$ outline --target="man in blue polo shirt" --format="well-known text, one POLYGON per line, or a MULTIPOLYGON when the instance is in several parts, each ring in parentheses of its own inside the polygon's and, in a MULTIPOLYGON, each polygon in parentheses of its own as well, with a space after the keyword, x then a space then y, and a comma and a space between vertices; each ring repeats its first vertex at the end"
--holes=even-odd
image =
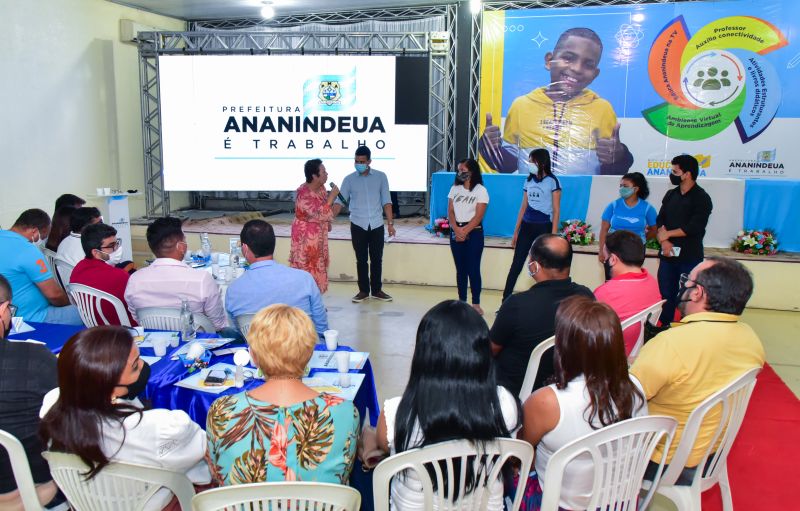
POLYGON ((71 305, 66 294, 53 277, 44 257, 36 245, 48 236, 51 222, 48 214, 39 209, 29 209, 22 213, 10 230, 0 232, 0 274, 6 277, 12 287, 15 304, 18 308, 17 314, 28 321, 75 325, 83 325, 76 307, 71 305))
POLYGON ((226 294, 225 306, 228 313, 233 319, 244 314, 253 314, 270 305, 280 303, 299 308, 308 314, 320 335, 328 328, 327 313, 318 287, 311 274, 303 270, 288 267, 273 261, 273 255, 276 242, 273 227, 264 220, 251 220, 244 225, 240 235, 243 255, 250 265, 243 275, 230 284, 226 294))

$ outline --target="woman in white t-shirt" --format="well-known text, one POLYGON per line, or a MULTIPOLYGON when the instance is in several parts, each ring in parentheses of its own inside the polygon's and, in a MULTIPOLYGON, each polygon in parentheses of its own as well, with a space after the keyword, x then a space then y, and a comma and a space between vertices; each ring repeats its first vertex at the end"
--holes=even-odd
MULTIPOLYGON (((548 462, 554 453, 567 444, 594 431, 629 418, 647 415, 646 400, 637 380, 629 376, 620 322, 617 316, 609 306, 582 296, 574 296, 563 300, 556 313, 554 362, 556 383, 540 389, 528 398, 523 407, 523 428, 519 436, 535 447, 534 471, 529 476, 521 510, 539 511, 548 462)), ((566 466, 561 489, 559 508, 571 510, 586 510, 590 498, 594 475, 593 465, 589 453, 583 453, 566 466)))
MULTIPOLYGON (((480 443, 499 437, 509 437, 519 426, 520 418, 518 399, 496 383, 486 322, 473 310, 462 301, 450 300, 437 304, 422 318, 418 330, 408 383, 403 395, 386 401, 377 426, 377 445, 385 452, 393 454, 450 440, 464 439, 480 443)), ((391 488, 391 508, 398 511, 423 510, 424 498, 421 483, 414 472, 408 471, 401 476, 393 478, 391 488)), ((488 483, 490 495, 488 510, 503 511, 503 482, 499 479, 494 481, 467 481, 466 488, 488 483)), ((453 480, 458 481, 460 476, 457 472, 453 480)))
MULTIPOLYGON (((40 433, 50 450, 79 455, 90 467, 88 478, 94 477, 111 461, 139 464, 184 473, 194 484, 209 484, 211 477, 205 458, 207 440, 204 432, 184 411, 159 409, 145 410, 137 398, 124 400, 123 396, 136 395, 146 382, 140 377, 144 362, 140 359, 138 348, 127 328, 118 326, 99 326, 79 332, 69 339, 60 353, 57 366, 59 387, 45 397, 40 433)), ((165 508, 173 497, 169 490, 162 488, 150 498, 143 509, 147 511, 156 511, 165 508)))
POLYGON ((457 285, 460 300, 466 302, 468 280, 471 290, 472 306, 481 316, 484 312, 480 306, 481 280, 480 264, 484 245, 482 222, 489 200, 488 192, 482 183, 482 177, 478 163, 472 159, 465 159, 459 162, 455 181, 448 194, 448 218, 451 229, 450 245, 456 267, 457 285))

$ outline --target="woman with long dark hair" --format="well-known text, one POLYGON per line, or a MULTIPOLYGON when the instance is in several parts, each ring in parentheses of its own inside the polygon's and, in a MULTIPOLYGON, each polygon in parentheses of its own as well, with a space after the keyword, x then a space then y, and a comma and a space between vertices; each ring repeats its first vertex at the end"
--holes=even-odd
MULTIPOLYGON (((609 306, 582 296, 574 296, 563 300, 557 310, 555 324, 555 383, 534 392, 523 405, 523 427, 519 436, 535 447, 535 473, 529 477, 522 509, 538 510, 541 503, 541 488, 546 477, 546 466, 551 456, 563 446, 593 431, 633 417, 647 415, 646 401, 638 383, 629 376, 620 322, 617 316, 609 306)), ((567 509, 587 509, 594 476, 590 455, 584 454, 571 461, 565 469, 559 507, 567 509)))
MULTIPOLYGON (((87 478, 95 477, 110 461, 135 463, 184 473, 196 484, 210 483, 210 472, 205 462, 206 438, 202 429, 182 410, 146 409, 135 396, 144 388, 149 371, 139 356, 139 351, 128 328, 116 326, 99 326, 78 332, 67 341, 59 355, 57 364, 59 388, 45 398, 40 433, 49 450, 70 453, 79 456, 90 468, 87 478)), ((145 510, 160 510, 171 501, 172 493, 162 488, 146 503, 145 510)))
MULTIPOLYGON (((62 240, 70 234, 70 221, 72 213, 76 209, 72 206, 62 206, 55 211, 52 218, 51 227, 45 246, 45 247, 56 253, 62 240)), ((56 271, 52 267, 50 271, 56 271)))
POLYGON ((478 163, 473 159, 460 160, 454 183, 448 194, 448 218, 451 229, 450 246, 456 268, 457 285, 459 300, 466 302, 468 281, 471 289, 472 306, 479 314, 484 315, 480 303, 480 297, 482 284, 480 267, 484 243, 484 236, 482 222, 489 200, 488 192, 484 186, 478 163))
POLYGON ((514 252, 512 263, 507 278, 502 297, 503 301, 511 295, 534 240, 541 234, 550 233, 558 233, 559 228, 561 189, 559 180, 552 174, 550 154, 547 149, 536 149, 530 152, 529 160, 531 164, 531 170, 523 187, 523 195, 512 241, 514 252))
MULTIPOLYGON (((386 401, 377 426, 377 444, 383 451, 393 454, 450 440, 465 439, 478 443, 490 441, 498 437, 508 437, 520 424, 519 402, 510 392, 496 384, 486 323, 469 305, 460 301, 451 300, 439 303, 423 316, 418 329, 408 383, 403 395, 386 401)), ((394 479, 391 486, 392 503, 395 509, 405 511, 422 509, 424 502, 421 483, 412 472, 394 479)), ((475 475, 467 471, 467 491, 481 484, 490 484, 489 510, 503 510, 503 485, 501 481, 481 481, 475 475)))

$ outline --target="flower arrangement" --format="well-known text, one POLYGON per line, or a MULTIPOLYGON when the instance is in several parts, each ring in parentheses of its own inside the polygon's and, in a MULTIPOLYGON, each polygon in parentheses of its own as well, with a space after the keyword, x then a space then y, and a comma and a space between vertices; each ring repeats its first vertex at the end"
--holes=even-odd
POLYGON ((450 221, 446 218, 441 217, 434 220, 433 227, 430 229, 432 233, 438 237, 449 237, 451 231, 449 222, 450 221))
POLYGON ((647 249, 652 249, 657 251, 660 252, 661 248, 660 244, 656 238, 649 238, 646 240, 645 247, 647 249))
POLYGON ((731 246, 734 251, 746 254, 761 255, 773 255, 777 253, 778 242, 774 232, 768 229, 762 230, 753 230, 739 231, 731 246))
POLYGON ((585 246, 593 243, 595 239, 595 236, 591 229, 591 225, 579 219, 572 219, 561 222, 561 236, 566 238, 568 242, 572 244, 585 246))

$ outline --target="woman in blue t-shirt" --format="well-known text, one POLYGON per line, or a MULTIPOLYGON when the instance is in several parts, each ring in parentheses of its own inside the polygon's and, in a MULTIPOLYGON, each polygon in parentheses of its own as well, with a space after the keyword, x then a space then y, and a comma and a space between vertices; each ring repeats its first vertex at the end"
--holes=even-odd
MULTIPOLYGON (((608 233, 620 230, 627 230, 639 235, 644 243, 646 243, 647 233, 656 227, 657 210, 645 200, 649 195, 649 188, 645 176, 639 172, 627 173, 621 178, 619 190, 620 197, 609 204, 602 213, 602 223, 599 238, 599 249, 598 258, 601 263, 606 264, 607 256, 604 252, 605 240, 608 233)), ((606 280, 610 278, 609 270, 606 266, 606 280)))
POLYGON ((523 196, 512 241, 514 252, 513 260, 507 278, 503 294, 503 300, 511 295, 534 240, 537 236, 547 233, 557 233, 559 224, 561 189, 558 179, 552 174, 550 154, 547 149, 535 149, 530 153, 529 160, 532 166, 531 171, 523 188, 523 196))

